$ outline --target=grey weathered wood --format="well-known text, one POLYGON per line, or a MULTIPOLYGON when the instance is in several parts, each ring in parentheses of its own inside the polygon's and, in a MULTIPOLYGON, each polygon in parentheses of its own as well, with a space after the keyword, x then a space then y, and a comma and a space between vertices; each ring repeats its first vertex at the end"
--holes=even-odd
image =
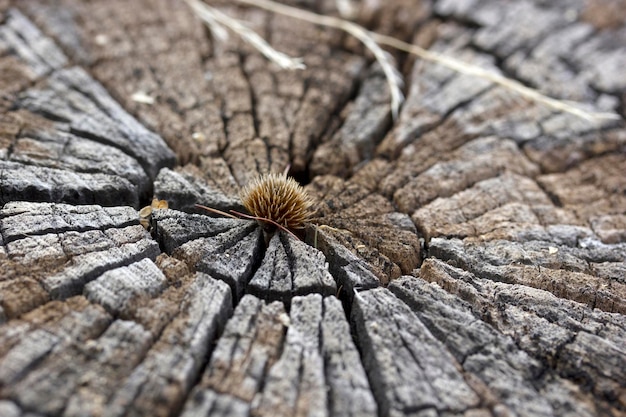
POLYGON ((253 296, 247 295, 240 301, 215 350, 210 363, 199 386, 191 395, 185 407, 183 416, 210 415, 304 415, 319 414, 364 416, 376 415, 376 407, 355 346, 350 336, 349 327, 339 301, 331 296, 323 299, 319 294, 293 298, 289 316, 280 302, 267 304, 253 296), (328 395, 328 404, 324 399, 328 395))
POLYGON ((52 168, 27 166, 19 163, 5 162, 0 162, 0 169, 3 175, 1 185, 4 202, 9 202, 22 200, 29 201, 56 201, 74 204, 91 204, 114 205, 120 203, 138 207, 142 190, 131 182, 117 175, 95 174, 79 174, 52 168))
POLYGON ((4 320, 18 316, 52 299, 66 298, 81 293, 84 285, 109 269, 130 264, 145 258, 156 258, 159 252, 158 246, 138 223, 137 212, 129 207, 74 206, 63 204, 13 202, 5 205, 0 212, 0 232, 3 236, 5 251, 4 256, 5 262, 0 283, 1 315, 4 320))
POLYGON ((450 296, 437 286, 429 285, 420 279, 410 278, 403 278, 396 281, 389 287, 391 291, 408 304, 430 331, 443 341, 462 367, 465 372, 474 375, 486 385, 489 394, 496 398, 501 398, 502 404, 513 413, 520 415, 561 415, 560 408, 565 407, 571 415, 593 415, 593 411, 586 406, 575 401, 563 401, 569 398, 586 396, 582 390, 573 388, 565 381, 555 376, 538 360, 534 359, 517 347, 515 340, 500 334, 487 323, 477 320, 471 310, 450 296), (537 386, 542 387, 546 395, 540 396, 537 386), (559 395, 553 398, 550 392, 560 392, 563 396, 559 395))
MULTIPOLYGON (((624 60, 624 51, 615 51, 614 46, 620 41, 601 33, 593 35, 595 21, 584 15, 586 11, 578 2, 573 5, 571 14, 583 14, 581 21, 569 21, 558 8, 545 10, 533 2, 521 2, 509 8, 501 9, 493 7, 493 2, 487 1, 474 2, 471 7, 454 5, 450 0, 437 3, 436 9, 439 13, 449 16, 461 16, 482 26, 475 37, 477 44, 482 48, 501 56, 508 56, 504 64, 508 70, 514 70, 517 76, 534 84, 538 84, 547 89, 553 94, 577 100, 598 100, 604 91, 611 91, 624 87, 624 81, 615 76, 613 64, 624 60), (575 72, 564 62, 558 61, 565 58, 574 63, 575 72), (527 27, 529 21, 532 21, 532 30, 521 31, 520 28, 527 27), (570 78, 567 84, 559 82, 566 77, 570 78), (523 51, 531 49, 532 53, 523 55, 523 51)), ((623 39, 623 33, 616 32, 618 39, 623 39)), ((587 9, 594 7, 587 4, 587 9)))
POLYGON ((555 296, 549 292, 521 285, 494 282, 454 267, 435 259, 424 262, 419 276, 428 281, 434 282, 447 291, 465 300, 468 304, 459 309, 473 321, 473 325, 455 329, 448 327, 458 325, 448 302, 434 302, 432 294, 442 292, 439 287, 425 284, 421 280, 409 279, 392 287, 393 291, 400 294, 403 299, 409 298, 414 310, 429 323, 429 328, 452 336, 446 337, 447 344, 461 346, 470 350, 471 341, 482 343, 486 339, 471 336, 481 326, 486 327, 489 333, 493 333, 495 329, 515 342, 518 347, 538 359, 543 370, 539 373, 546 382, 543 389, 552 395, 546 397, 556 411, 565 403, 573 415, 619 414, 607 399, 622 396, 625 382, 624 363, 626 355, 623 350, 626 325, 623 315, 607 313, 555 296), (582 389, 567 383, 564 379, 572 377, 584 379, 585 383, 582 389), (490 326, 482 324, 474 318, 482 318, 489 322, 490 326), (565 392, 571 392, 566 395, 558 395, 565 392))
POLYGON ((337 286, 326 265, 326 259, 321 252, 291 237, 278 233, 269 241, 267 249, 262 247, 262 231, 256 222, 242 219, 214 218, 203 215, 186 213, 173 210, 157 210, 152 216, 152 221, 155 225, 155 236, 162 246, 168 253, 192 263, 199 269, 225 280, 232 288, 235 295, 240 296, 246 291, 268 300, 280 300, 288 304, 293 296, 304 295, 315 292, 327 295, 336 294, 337 286))
MULTIPOLYGON (((8 351, 2 358, 8 364, 2 367, 2 388, 5 395, 18 401, 28 409, 44 413, 58 413, 64 410, 65 415, 91 415, 102 412, 102 407, 111 395, 113 402, 107 406, 107 415, 124 414, 128 411, 140 413, 147 408, 155 412, 152 405, 157 398, 170 404, 180 403, 198 374, 200 366, 209 346, 230 310, 231 300, 228 286, 203 274, 197 274, 186 288, 176 313, 162 331, 155 334, 135 321, 116 320, 96 304, 90 304, 85 297, 76 297, 63 304, 48 304, 3 329, 4 349, 8 351), (41 329, 37 323, 43 313, 51 316, 41 329), (30 384, 32 389, 22 389, 30 384)), ((128 297, 120 291, 116 303, 128 297)), ((168 414, 168 407, 162 407, 160 413, 168 414)), ((92 285, 88 293, 96 291, 92 285)))
POLYGON ((70 231, 80 232, 104 230, 116 227, 124 227, 138 224, 137 212, 130 207, 103 207, 92 205, 75 206, 66 204, 32 203, 27 202, 12 202, 4 205, 2 209, 2 228, 3 240, 7 243, 29 237, 51 233, 62 233, 70 231))
POLYGON ((344 177, 352 173, 352 171, 361 161, 369 159, 373 156, 376 144, 380 141, 390 122, 390 94, 385 85, 386 80, 379 66, 375 65, 369 72, 366 79, 361 86, 358 96, 347 110, 345 119, 338 130, 332 137, 317 148, 311 161, 310 168, 313 175, 338 175, 344 177))
POLYGON ((494 241, 479 246, 471 243, 464 244, 459 239, 432 239, 430 251, 440 259, 449 260, 479 276, 509 283, 516 283, 547 290, 560 297, 585 303, 594 308, 598 308, 606 311, 624 313, 626 306, 626 285, 623 274, 626 245, 622 244, 608 247, 592 237, 580 236, 580 230, 568 230, 563 226, 562 230, 553 230, 554 237, 547 241, 535 240, 523 243, 494 241), (570 242, 558 240, 559 235, 570 238, 570 242), (550 254, 550 248, 557 251, 550 254), (578 248, 579 243, 584 248, 578 248))
POLYGON ((67 59, 59 47, 48 37, 42 34, 40 30, 27 18, 18 9, 11 9, 6 12, 4 23, 0 29, 0 44, 4 48, 11 48, 14 53, 22 60, 31 71, 32 77, 34 79, 41 77, 61 68, 67 64, 67 59))
MULTIPOLYGON (((67 303, 48 304, 41 307, 44 318, 47 314, 51 320, 40 324, 30 322, 28 315, 23 321, 24 326, 16 327, 14 323, 5 329, 4 335, 11 335, 11 330, 21 332, 21 336, 18 340, 13 335, 13 343, 3 343, 7 352, 3 358, 2 375, 4 396, 17 402, 27 409, 45 414, 58 413, 63 410, 65 399, 74 391, 79 377, 84 371, 80 366, 88 357, 77 358, 79 346, 102 333, 113 319, 101 307, 91 304, 82 297, 71 298, 67 303), (63 310, 74 313, 65 315, 63 310)), ((36 315, 31 314, 31 318, 37 319, 36 315)))
POLYGON ((12 101, 11 110, 0 117, 3 139, 0 154, 4 157, 0 164, 2 174, 0 202, 4 203, 17 200, 66 202, 76 204, 131 205, 138 208, 140 199, 145 199, 152 188, 151 182, 161 167, 173 164, 174 156, 157 135, 148 131, 120 107, 101 86, 80 68, 63 69, 68 60, 51 39, 45 36, 19 11, 10 9, 0 30, 0 49, 12 50, 18 60, 8 64, 22 70, 23 83, 10 84, 1 88, 7 99, 12 101), (30 85, 36 80, 45 85, 30 85))
MULTIPOLYGON (((92 252, 73 257, 72 264, 60 272, 45 277, 42 281, 42 285, 52 298, 65 298, 79 292, 86 283, 94 279, 106 270, 147 258, 155 258, 158 253, 158 248, 153 241, 148 240, 143 236, 135 242, 119 242, 120 248, 114 246, 105 251, 92 252)), ((115 237, 105 236, 115 242, 115 237)), ((128 236, 122 236, 123 240, 128 236)))
POLYGON ((215 416, 227 416, 240 417, 248 416, 250 411, 249 404, 235 398, 219 394, 211 390, 203 390, 192 393, 192 400, 186 406, 183 412, 182 416, 189 417, 203 417, 208 415, 215 416))
POLYGON ((210 411, 212 415, 242 415, 249 415, 252 401, 263 386, 266 372, 279 357, 281 348, 289 318, 282 303, 276 302, 265 304, 262 300, 247 294, 240 301, 220 340, 213 353, 211 361, 204 374, 199 386, 195 388, 185 406, 184 416, 206 415, 210 411))
POLYGON ((213 238, 201 238, 186 243, 174 252, 174 255, 184 260, 200 271, 208 273, 228 283, 231 287, 235 300, 239 299, 243 294, 248 281, 261 257, 262 239, 261 229, 255 225, 245 224, 213 238))
POLYGON ((167 280, 164 274, 148 257, 147 258, 133 264, 108 271, 95 280, 85 285, 84 294, 90 301, 101 305, 112 314, 119 316, 124 316, 130 305, 139 303, 138 298, 143 297, 155 298, 166 288, 167 280))
POLYGON ((158 210, 153 216, 153 220, 156 224, 156 231, 164 247, 176 257, 183 260, 198 270, 212 275, 227 282, 231 287, 235 300, 241 297, 254 270, 260 262, 263 242, 263 234, 260 227, 254 221, 234 219, 215 219, 205 216, 172 211, 158 210))
MULTIPOLYGON (((104 333, 95 340, 91 340, 87 345, 84 354, 88 354, 87 359, 79 358, 83 362, 78 369, 80 373, 76 381, 80 385, 80 389, 74 389, 67 398, 63 415, 69 416, 93 415, 101 412, 105 394, 110 392, 113 387, 110 380, 124 374, 132 366, 136 366, 145 356, 153 342, 153 338, 149 331, 139 324, 133 321, 118 320, 111 323, 104 333)), ((49 395, 54 396, 54 391, 49 395)))
POLYGON ((307 241, 325 254, 329 263, 329 269, 337 281, 339 287, 343 287, 350 295, 352 291, 376 287, 380 285, 380 281, 376 274, 375 269, 346 248, 330 235, 328 235, 318 227, 307 230, 307 241))
POLYGON ((266 250, 261 264, 248 284, 248 291, 256 296, 271 300, 279 300, 289 305, 292 297, 296 295, 304 295, 316 292, 325 295, 333 295, 337 293, 337 286, 332 276, 329 272, 325 257, 321 252, 286 234, 279 232, 272 237, 266 250))
POLYGON ((238 198, 234 196, 230 190, 225 191, 220 188, 220 184, 208 184, 204 181, 199 180, 196 176, 182 172, 178 172, 168 169, 164 169, 159 172, 154 184, 154 192, 156 197, 168 201, 169 205, 173 208, 184 211, 197 211, 194 205, 198 204, 228 212, 231 209, 241 210, 241 203, 238 198))
POLYGON ((408 306, 403 303, 384 287, 359 293, 354 297, 352 315, 361 349, 364 365, 372 385, 381 413, 388 416, 407 415, 429 412, 434 413, 446 412, 452 415, 463 415, 467 410, 481 408, 481 398, 468 383, 458 368, 458 363, 445 347, 410 310, 408 306))
POLYGON ((323 301, 323 317, 321 325, 321 336, 323 344, 322 348, 324 356, 325 376, 327 382, 331 389, 329 393, 330 415, 358 416, 373 416, 377 415, 378 408, 373 395, 358 351, 351 336, 351 330, 345 317, 345 313, 339 300, 334 297, 326 297, 323 301))
MULTIPOLYGON (((248 23, 279 50, 306 59, 307 71, 280 70, 234 36, 223 42, 213 38, 184 5, 166 0, 88 2, 32 0, 0 1, 0 303, 0 414, 21 416, 226 415, 338 415, 491 416, 512 415, 621 416, 625 409, 624 241, 626 233, 624 181, 626 136, 623 121, 592 123, 521 98, 506 89, 423 60, 396 54, 406 81, 406 100, 396 120, 390 120, 387 86, 371 56, 351 37, 231 2, 211 1, 219 9, 248 23), (210 217, 193 205, 240 210, 239 189, 262 172, 282 172, 288 164, 316 202, 304 244, 282 234, 264 236, 255 221, 210 217), (154 197, 169 201, 170 210, 153 209, 150 216, 152 239, 139 224, 137 209, 154 197)), ((393 0, 361 3, 355 21, 375 31, 388 34, 507 75, 557 97, 582 101, 582 106, 619 112, 623 117, 624 12, 610 1, 477 0, 470 2, 393 0)), ((336 15, 335 1, 292 1, 293 5, 336 15)))
POLYGON ((36 88, 27 91, 20 96, 20 106, 55 120, 59 120, 67 124, 70 131, 93 140, 107 144, 119 149, 137 160, 150 179, 154 179, 161 168, 174 162, 174 156, 159 136, 149 131, 126 112, 110 96, 105 89, 80 68, 73 67, 57 71, 50 76, 43 88, 36 88))
POLYGON ((329 410, 325 407, 311 407, 315 404, 327 404, 327 397, 328 393, 324 378, 324 362, 321 352, 320 327, 323 309, 321 296, 312 295, 305 297, 292 299, 289 327, 285 339, 285 343, 280 357, 270 369, 266 376, 264 389, 255 408, 257 414, 267 416, 291 416, 295 415, 318 416, 329 416, 329 410))
POLYGON ((180 312, 165 328, 163 332, 142 361, 128 376, 124 383, 116 387, 106 414, 112 416, 124 415, 128 413, 141 415, 147 412, 165 416, 169 415, 172 408, 178 408, 196 380, 212 343, 231 312, 232 299, 227 285, 204 274, 198 273, 188 288, 180 306, 180 312), (156 400, 161 404, 158 408, 153 407, 156 400))
POLYGON ((151 216, 152 223, 156 226, 153 231, 156 239, 167 253, 171 253, 177 248, 189 241, 203 237, 215 237, 232 229, 253 224, 253 221, 227 218, 217 218, 206 215, 188 213, 176 210, 154 210, 151 216))

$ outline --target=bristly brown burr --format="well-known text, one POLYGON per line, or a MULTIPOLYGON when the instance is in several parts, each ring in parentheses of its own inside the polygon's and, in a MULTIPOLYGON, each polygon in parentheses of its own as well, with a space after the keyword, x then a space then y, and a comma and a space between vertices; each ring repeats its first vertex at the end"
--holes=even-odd
POLYGON ((312 202, 304 189, 298 182, 284 174, 269 173, 255 179, 241 190, 240 195, 243 205, 250 214, 260 219, 267 219, 289 230, 302 229, 309 219, 312 202))

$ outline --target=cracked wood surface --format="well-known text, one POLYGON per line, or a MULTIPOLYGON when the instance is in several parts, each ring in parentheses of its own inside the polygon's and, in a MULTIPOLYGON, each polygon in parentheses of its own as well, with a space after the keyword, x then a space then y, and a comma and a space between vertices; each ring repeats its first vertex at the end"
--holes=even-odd
MULTIPOLYGON (((380 67, 356 40, 338 32, 225 1, 210 2, 222 11, 245 21, 279 50, 305 59, 306 71, 282 71, 234 36, 216 41, 182 1, 0 0, 0 416, 473 416, 626 416, 626 133, 625 122, 626 8, 621 0, 514 0, 356 2, 358 24, 504 74, 558 98, 579 101, 583 107, 618 112, 622 121, 589 122, 524 99, 490 82, 391 51, 405 79, 406 99, 396 120, 391 117, 387 84, 380 67), (211 217, 194 205, 242 211, 238 190, 261 172, 282 172, 287 166, 313 198, 312 219, 298 240, 283 232, 267 235, 253 220, 211 217), (153 208, 142 228, 138 210, 154 197, 168 201, 169 209, 153 208)), ((289 2, 317 12, 336 14, 334 1, 289 2)))

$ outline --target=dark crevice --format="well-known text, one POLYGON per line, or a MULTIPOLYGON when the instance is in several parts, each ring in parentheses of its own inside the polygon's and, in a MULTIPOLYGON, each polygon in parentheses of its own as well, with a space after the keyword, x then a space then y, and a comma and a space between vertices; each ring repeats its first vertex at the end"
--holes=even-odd
POLYGON ((300 185, 305 186, 310 183, 312 179, 309 166, 311 164, 307 164, 305 170, 301 171, 290 171, 289 170, 288 175, 294 178, 300 185))
POLYGON ((20 126, 19 129, 14 136, 11 141, 6 151, 6 155, 4 159, 6 162, 11 161, 11 157, 13 156, 17 142, 22 138, 23 130, 24 126, 20 126))
MULTIPOLYGON (((223 334, 227 324, 234 315, 234 311, 236 307, 236 303, 234 301, 235 297, 233 295, 233 308, 227 312, 221 311, 219 319, 216 320, 217 325, 215 329, 215 332, 208 345, 208 350, 203 358, 191 383, 183 394, 180 400, 171 411, 170 415, 175 416, 180 415, 186 404, 191 401, 189 397, 196 387, 200 387, 200 383, 210 362, 216 346, 223 334)), ((164 326, 161 332, 168 326, 164 326)))
POLYGON ((622 121, 626 119, 626 91, 619 96, 618 97, 618 104, 616 110, 617 114, 618 114, 622 117, 622 121))
POLYGON ((16 100, 16 109, 21 109, 23 108, 33 113, 33 114, 37 114, 51 121, 68 125, 68 128, 71 124, 71 120, 67 119, 43 109, 32 110, 26 107, 22 107, 18 100, 16 100))
MULTIPOLYGON (((324 344, 323 324, 326 317, 326 308, 323 298, 321 304, 321 312, 320 321, 318 324, 318 340, 319 352, 322 360, 323 366, 323 370, 324 382, 328 387, 328 382, 331 378, 329 376, 330 365, 324 344)), ((326 410, 330 411, 334 409, 334 396, 326 394, 326 410)))
POLYGON ((464 28, 475 31, 475 30, 482 29, 484 26, 481 25, 474 20, 467 16, 453 15, 445 15, 437 12, 434 6, 431 13, 431 19, 433 20, 437 19, 445 23, 455 23, 464 28))
MULTIPOLYGON (((50 234, 60 234, 70 232, 84 233, 91 231, 98 231, 105 232, 109 230, 120 229, 120 230, 126 227, 138 225, 138 218, 110 227, 75 227, 71 225, 67 228, 48 228, 29 232, 28 234, 14 236, 7 238, 6 235, 2 234, 3 242, 5 245, 12 242, 31 237, 38 236, 44 236, 50 234)), ((0 218, 1 222, 5 217, 4 218, 0 218)))
POLYGON ((541 189, 550 200, 556 208, 557 207, 562 208, 563 204, 558 196, 549 190, 539 181, 534 180, 535 184, 537 185, 539 189, 541 189))
MULTIPOLYGON (((352 312, 353 294, 350 294, 346 288, 342 285, 339 285, 336 296, 338 298, 342 305, 345 316, 347 322, 350 323, 352 312)), ((354 329, 351 328, 351 336, 356 345, 356 334, 354 333, 354 329)))
POLYGON ((209 44, 209 50, 205 53, 200 53, 200 61, 201 65, 205 70, 206 75, 206 66, 210 59, 215 57, 214 53, 215 51, 215 46, 218 41, 214 38, 212 33, 209 27, 205 24, 201 23, 203 29, 204 35, 207 40, 209 44))
POLYGON ((291 285, 291 290, 289 294, 284 298, 283 303, 287 311, 291 311, 291 306, 292 298, 297 295, 294 291, 293 284, 294 286, 293 279, 296 271, 295 258, 291 247, 288 241, 289 241, 290 237, 280 231, 276 231, 273 233, 279 233, 279 239, 287 258, 288 269, 292 280, 291 285))
POLYGON ((363 317, 357 317, 357 311, 351 311, 350 317, 349 321, 352 339, 359 355, 360 361, 363 366, 368 382, 369 387, 377 405, 379 417, 388 417, 391 406, 385 395, 385 389, 383 385, 383 379, 379 369, 374 362, 374 358, 369 357, 374 353, 365 351, 371 345, 371 341, 361 339, 368 339, 367 333, 364 327, 363 317))
POLYGON ((247 83, 251 109, 250 113, 252 118, 254 131, 256 137, 259 137, 260 128, 260 124, 259 119, 257 112, 257 98, 250 78, 250 74, 246 71, 245 66, 245 61, 247 57, 245 54, 240 52, 238 55, 241 72, 247 83))
MULTIPOLYGON (((224 143, 219 144, 220 157, 225 160, 225 155, 230 146, 229 136, 228 131, 228 125, 230 118, 227 113, 226 108, 226 101, 220 96, 220 111, 219 116, 222 122, 222 128, 223 128, 222 132, 224 136, 224 143)), ((229 164, 227 164, 231 173, 232 177, 232 170, 229 164)))
POLYGON ((103 145, 112 147, 123 153, 137 162, 142 169, 148 181, 144 184, 139 183, 135 184, 140 190, 139 197, 140 201, 150 201, 153 194, 154 180, 149 174, 149 161, 142 160, 143 158, 112 142, 108 139, 89 132, 84 131, 74 128, 70 124, 69 128, 69 132, 74 135, 103 145))
MULTIPOLYGON (((308 149, 306 151, 306 157, 305 168, 299 171, 293 170, 289 173, 302 185, 308 184, 313 180, 310 169, 311 162, 317 149, 322 144, 331 139, 333 134, 340 129, 345 121, 342 116, 345 107, 352 103, 357 96, 362 84, 362 80, 358 78, 354 80, 351 88, 347 94, 345 100, 337 102, 334 108, 328 115, 328 119, 325 126, 321 131, 317 137, 311 138, 308 149)), ((289 134, 289 155, 292 156, 293 136, 296 125, 291 126, 289 134)), ((305 90, 296 114, 300 114, 300 109, 306 98, 306 92, 310 86, 310 80, 307 79, 305 90)))
POLYGON ((139 199, 139 205, 138 210, 141 210, 141 208, 146 207, 151 205, 154 198, 153 195, 153 190, 151 190, 151 191, 141 195, 139 199))
MULTIPOLYGON (((5 169, 0 168, 0 209, 4 209, 5 205, 10 202, 5 199, 4 191, 5 187, 4 185, 5 179, 5 173, 5 169)), ((5 253, 9 253, 6 250, 7 243, 5 234, 4 229, 4 216, 0 216, 0 240, 2 238, 1 247, 5 248, 5 253)))

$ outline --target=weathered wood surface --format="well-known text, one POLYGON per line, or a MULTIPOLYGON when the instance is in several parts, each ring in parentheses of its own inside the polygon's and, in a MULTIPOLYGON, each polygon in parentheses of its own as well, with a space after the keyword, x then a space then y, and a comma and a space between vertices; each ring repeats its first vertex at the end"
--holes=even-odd
MULTIPOLYGON (((281 71, 235 37, 216 42, 182 1, 0 0, 0 416, 404 416, 626 416, 626 387, 626 96, 626 5, 618 0, 422 1, 358 2, 357 23, 504 74, 556 97, 581 102, 585 107, 617 112, 623 120, 593 123, 525 99, 484 80, 397 53, 406 82, 406 100, 396 121, 391 118, 388 87, 380 68, 358 43, 343 34, 227 2, 210 2, 231 15, 245 20, 281 51, 305 58, 306 71, 281 71), (316 201, 302 242, 282 232, 267 237, 253 220, 208 217, 193 205, 242 210, 237 190, 261 172, 282 172, 287 165, 316 201), (169 209, 152 209, 148 231, 140 225, 138 209, 154 196, 168 201, 169 209)), ((335 2, 298 1, 297 6, 336 15, 335 2)))

